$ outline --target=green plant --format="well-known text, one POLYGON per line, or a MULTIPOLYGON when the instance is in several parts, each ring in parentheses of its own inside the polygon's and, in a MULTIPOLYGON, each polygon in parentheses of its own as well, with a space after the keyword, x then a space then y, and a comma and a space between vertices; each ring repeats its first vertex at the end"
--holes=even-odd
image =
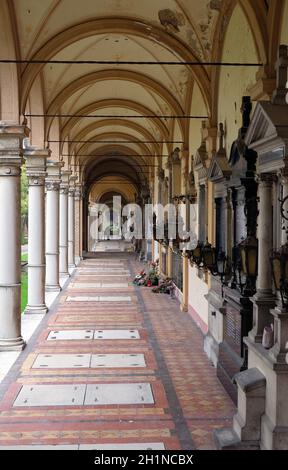
POLYGON ((21 280, 21 312, 25 312, 24 311, 27 305, 28 291, 28 274, 26 273, 22 273, 21 280))

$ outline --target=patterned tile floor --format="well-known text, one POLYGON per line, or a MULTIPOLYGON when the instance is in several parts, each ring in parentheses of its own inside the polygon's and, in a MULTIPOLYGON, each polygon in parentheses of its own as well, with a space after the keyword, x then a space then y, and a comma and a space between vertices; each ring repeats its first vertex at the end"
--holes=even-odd
POLYGON ((181 312, 177 300, 172 300, 169 296, 153 294, 149 288, 139 288, 132 285, 133 275, 143 268, 132 254, 114 254, 82 261, 66 288, 62 292, 56 305, 45 317, 25 349, 0 386, 0 448, 12 446, 69 446, 73 448, 85 445, 98 445, 147 446, 172 450, 214 449, 213 429, 230 426, 235 407, 218 380, 214 369, 203 352, 203 336, 189 315, 181 312), (141 355, 145 360, 141 367, 133 367, 120 363, 113 367, 102 366, 94 368, 92 363, 82 366, 83 356, 90 358, 94 355, 111 355, 141 355), (138 394, 136 402, 124 388, 115 398, 110 392, 106 404, 93 397, 86 406, 87 390, 92 387, 97 396, 102 384, 127 384, 134 384, 138 394), (72 355, 65 367, 50 360, 54 354, 72 355), (118 340, 116 331, 112 332, 112 338, 101 338, 101 330, 127 330, 118 340), (54 397, 47 397, 47 393, 38 385, 56 385, 54 397), (31 398, 14 401, 25 393, 34 395, 36 389, 39 402, 31 398), (73 389, 84 394, 80 401, 73 403, 73 389), (140 391, 149 387, 149 400, 145 403, 145 394, 140 391), (127 337, 128 332, 137 333, 134 339, 127 337), (75 331, 71 339, 65 339, 71 330, 75 331), (112 277, 108 274, 116 270, 118 274, 112 277), (100 338, 95 337, 94 331, 100 332, 100 338), (56 332, 56 339, 48 340, 56 332), (62 394, 56 392, 66 386, 62 394), (40 360, 42 367, 36 367, 40 360))

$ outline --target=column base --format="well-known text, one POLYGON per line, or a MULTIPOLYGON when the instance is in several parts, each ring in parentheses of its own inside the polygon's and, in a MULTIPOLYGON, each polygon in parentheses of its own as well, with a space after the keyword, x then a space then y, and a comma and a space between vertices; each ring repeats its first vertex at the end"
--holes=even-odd
POLYGON ((17 338, 7 339, 0 339, 0 352, 7 351, 21 351, 25 348, 26 344, 26 343, 22 337, 21 336, 17 338))
POLYGON ((62 289, 60 285, 46 285, 45 287, 45 291, 48 292, 61 292, 62 289))
POLYGON ((204 339, 204 351, 209 359, 213 364, 215 368, 217 368, 219 355, 219 344, 215 339, 209 331, 205 336, 204 339))
POLYGON ((261 439, 260 446, 261 450, 288 450, 288 426, 274 426, 272 422, 269 419, 267 415, 263 415, 261 422, 261 439))
POLYGON ((68 271, 66 272, 59 272, 60 279, 61 278, 68 278, 70 277, 70 273, 68 271))
POLYGON ((182 303, 180 306, 180 310, 185 313, 188 312, 188 306, 187 305, 182 303))
POLYGON ((242 442, 235 432, 232 428, 225 428, 221 429, 214 430, 214 441, 218 450, 260 450, 259 441, 248 441, 242 442))
POLYGON ((273 321, 273 317, 270 310, 275 307, 275 297, 269 292, 266 293, 263 291, 258 293, 251 299, 253 304, 253 321, 254 325, 252 330, 248 333, 249 339, 255 343, 262 343, 263 332, 265 327, 270 325, 273 321))
POLYGON ((69 269, 73 269, 76 268, 76 263, 73 263, 68 265, 69 269))
POLYGON ((45 314, 48 312, 48 308, 47 306, 43 304, 44 305, 35 306, 31 306, 27 305, 25 310, 24 312, 25 316, 27 314, 45 314))

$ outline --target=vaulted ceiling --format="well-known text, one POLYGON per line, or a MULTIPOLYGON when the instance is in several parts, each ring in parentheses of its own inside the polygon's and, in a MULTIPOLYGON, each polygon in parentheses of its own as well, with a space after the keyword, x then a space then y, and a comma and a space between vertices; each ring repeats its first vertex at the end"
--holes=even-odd
MULTIPOLYGON (((223 20, 219 27, 221 12, 233 0, 83 0, 79 1, 65 0, 11 0, 19 44, 19 57, 23 60, 38 60, 40 63, 23 64, 21 72, 21 87, 22 111, 27 113, 29 97, 36 79, 40 77, 44 104, 43 113, 50 115, 67 115, 67 117, 45 119, 45 141, 49 140, 52 126, 59 123, 59 140, 73 141, 68 147, 68 154, 77 156, 76 161, 89 162, 87 157, 114 151, 119 155, 132 155, 161 154, 163 147, 157 142, 170 140, 176 121, 179 130, 178 134, 183 140, 185 132, 184 120, 174 120, 168 116, 189 114, 192 88, 195 80, 201 91, 206 107, 205 114, 209 113, 211 68, 200 65, 193 68, 185 65, 169 66, 158 62, 209 61, 213 57, 216 29, 219 35, 225 26, 223 20), (48 60, 61 61, 106 61, 102 64, 41 63, 48 60), (138 62, 157 62, 157 65, 117 64, 117 62, 138 62), (166 116, 158 119, 140 117, 152 115, 166 116), (96 114, 102 117, 90 117, 96 114)), ((143 157, 142 161, 146 166, 150 157, 143 157)))

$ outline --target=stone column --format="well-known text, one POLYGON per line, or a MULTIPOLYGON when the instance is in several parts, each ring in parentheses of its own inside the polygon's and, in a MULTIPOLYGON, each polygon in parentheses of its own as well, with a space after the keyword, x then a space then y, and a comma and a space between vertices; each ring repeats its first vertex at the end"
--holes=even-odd
POLYGON ((75 195, 75 258, 76 264, 78 264, 82 256, 82 239, 81 235, 82 229, 82 222, 81 224, 82 218, 82 186, 81 182, 76 184, 75 195))
POLYGON ((249 334, 250 339, 255 342, 261 342, 263 334, 264 327, 270 325, 272 320, 270 310, 275 304, 275 298, 272 292, 272 275, 270 261, 270 256, 272 248, 272 231, 273 225, 272 202, 272 187, 275 176, 271 174, 261 174, 259 180, 259 187, 258 191, 259 201, 258 232, 258 239, 259 243, 258 254, 258 269, 257 292, 253 298, 253 328, 249 334))
POLYGON ((61 289, 59 281, 59 191, 61 179, 60 176, 60 170, 63 166, 63 163, 50 161, 47 164, 46 191, 47 191, 46 200, 46 291, 60 291, 61 289))
POLYGON ((181 309, 182 312, 186 312, 188 311, 189 297, 189 260, 187 256, 185 256, 187 255, 183 256, 183 296, 182 300, 181 309))
POLYGON ((22 160, 21 156, 23 139, 28 135, 28 129, 24 126, 14 125, 7 125, 2 122, 0 126, 0 236, 0 351, 17 350, 21 350, 25 347, 25 343, 21 335, 21 232, 20 177, 22 160))
POLYGON ((45 191, 46 161, 51 152, 46 149, 41 149, 29 148, 25 150, 26 166, 26 172, 29 183, 29 200, 28 215, 29 219, 28 228, 28 304, 25 311, 26 314, 36 313, 44 314, 48 311, 45 301, 45 191))
POLYGON ((69 268, 73 268, 76 266, 75 261, 75 196, 76 188, 75 184, 78 176, 72 176, 69 181, 69 185, 68 208, 68 264, 69 268))
POLYGON ((71 175, 71 171, 67 170, 62 170, 61 174, 60 195, 60 215, 59 248, 59 272, 61 277, 69 276, 68 263, 68 200, 69 182, 69 178, 71 175))
POLYGON ((172 265, 173 261, 172 250, 169 246, 168 248, 167 259, 167 274, 169 278, 172 278, 172 270, 173 266, 172 265))

